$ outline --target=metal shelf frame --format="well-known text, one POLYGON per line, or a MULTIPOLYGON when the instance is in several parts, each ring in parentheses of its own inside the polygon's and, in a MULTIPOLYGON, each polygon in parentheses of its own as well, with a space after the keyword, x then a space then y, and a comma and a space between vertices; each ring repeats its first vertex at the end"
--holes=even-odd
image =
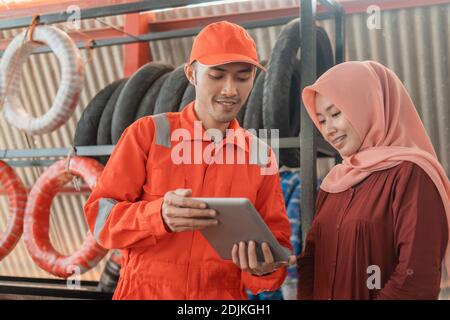
MULTIPOLYGON (((109 155, 113 152, 115 145, 96 145, 94 146, 77 146, 73 148, 48 148, 26 149, 0 150, 0 159, 2 159, 9 165, 13 167, 24 167, 37 166, 42 167, 49 166, 55 162, 68 156, 73 151, 73 156, 78 156, 82 157, 89 156, 105 156, 109 155)), ((288 148, 300 148, 300 141, 298 137, 289 137, 285 138, 279 138, 279 143, 272 143, 272 147, 281 149, 288 148)), ((317 139, 317 148, 318 156, 327 157, 335 157, 335 152, 331 146, 322 139, 317 139)))
MULTIPOLYGON (((120 4, 114 4, 105 6, 89 8, 80 10, 80 20, 88 19, 134 13, 180 7, 191 5, 217 2, 222 0, 167 0, 163 1, 159 0, 146 0, 120 4)), ((16 28, 27 27, 32 23, 33 16, 0 20, 0 30, 12 29, 16 28)), ((61 12, 57 13, 45 14, 39 16, 39 22, 43 24, 51 24, 64 22, 68 20, 72 13, 70 12, 61 12)))
MULTIPOLYGON (((320 19, 335 19, 335 59, 336 63, 344 62, 345 48, 345 13, 342 6, 334 0, 300 0, 301 68, 301 91, 316 80, 316 21, 320 19), (316 14, 318 2, 330 11, 320 14, 316 14)), ((302 101, 300 117, 301 127, 300 138, 281 138, 279 148, 300 148, 301 152, 300 160, 302 168, 301 173, 301 179, 303 183, 303 195, 301 205, 303 238, 305 239, 313 218, 315 209, 316 187, 316 163, 317 155, 339 158, 334 150, 317 133, 315 127, 306 112, 302 101)), ((187 1, 175 0, 170 0, 163 2, 150 0, 124 4, 85 9, 80 11, 80 18, 84 19, 168 8, 218 1, 191 0, 187 1)), ((47 158, 68 156, 70 148, 61 148, 57 149, 3 150, 0 150, 0 159, 17 159, 6 161, 13 166, 21 167, 26 166, 47 166, 55 161, 47 158), (24 160, 16 158, 34 158, 24 160)), ((94 47, 98 47, 183 37, 196 35, 202 28, 191 28, 164 32, 155 32, 133 37, 123 37, 100 40, 94 43, 94 47)), ((89 156, 108 155, 112 152, 113 146, 85 146, 76 148, 76 156, 89 156)), ((251 21, 240 24, 246 28, 258 28, 285 24, 296 17, 291 16, 282 18, 251 21)), ((9 19, 0 21, 0 29, 7 29, 29 26, 32 17, 25 17, 20 19, 9 19)), ((39 22, 47 24, 61 22, 67 20, 67 13, 46 14, 39 17, 39 22)), ((34 53, 41 53, 48 52, 49 48, 44 46, 37 49, 34 53)), ((80 42, 76 45, 80 48, 84 47, 85 42, 80 42)))
MULTIPOLYGON (((334 0, 300 0, 300 10, 299 14, 301 19, 300 27, 301 67, 301 91, 307 86, 315 82, 316 78, 316 21, 323 19, 334 19, 336 31, 335 44, 335 63, 342 63, 345 58, 345 12, 342 6, 334 0), (317 6, 318 2, 330 11, 317 15, 317 6)), ((316 186, 316 166, 317 156, 334 157, 338 159, 336 151, 319 136, 305 109, 303 102, 301 102, 300 125, 301 129, 300 137, 286 138, 280 138, 279 148, 300 148, 300 160, 302 169, 300 173, 302 184, 301 218, 303 245, 305 245, 305 239, 311 225, 315 210, 316 186)), ((175 0, 158 1, 154 0, 149 0, 124 4, 85 9, 81 10, 81 19, 86 19, 178 7, 209 2, 215 2, 220 0, 191 0, 187 1, 175 0)), ((50 148, 48 149, 0 150, 0 159, 5 159, 8 164, 19 167, 28 166, 48 166, 59 158, 67 157, 72 148, 50 148)), ((94 48, 98 47, 183 37, 196 35, 202 28, 191 28, 164 32, 155 32, 132 37, 123 37, 98 40, 93 44, 94 48)), ((114 144, 104 146, 80 146, 75 148, 75 156, 93 156, 110 155, 114 148, 114 144)), ((292 16, 281 18, 251 21, 242 23, 243 27, 250 29, 270 26, 283 25, 297 17, 292 16)), ((23 27, 27 27, 31 22, 32 16, 16 19, 4 19, 0 21, 0 30, 23 27)), ((68 13, 63 13, 46 14, 39 16, 39 23, 49 24, 67 21, 68 13)), ((23 289, 12 286, 6 291, 23 293, 23 289)), ((44 46, 37 49, 34 53, 41 53, 48 52, 48 48, 44 46)), ((76 44, 80 49, 85 47, 85 42, 80 42, 76 44)), ((53 291, 49 294, 60 294, 53 291)), ((51 291, 55 289, 43 289, 51 291)))
MULTIPOLYGON (((305 108, 303 101, 301 101, 300 124, 300 161, 302 169, 300 172, 300 178, 302 182, 302 197, 300 205, 301 215, 302 241, 304 247, 306 243, 306 237, 314 218, 317 188, 317 167, 316 169, 318 142, 322 139, 317 139, 317 131, 305 108)), ((316 69, 316 36, 317 0, 301 0, 300 11, 301 59, 300 57, 301 69, 301 93, 305 87, 314 83, 317 78, 316 69)), ((333 14, 335 21, 336 36, 335 43, 335 58, 336 64, 343 62, 345 57, 345 12, 342 6, 334 0, 318 0, 333 14)))
POLYGON ((79 146, 72 148, 46 148, 26 149, 4 150, 0 150, 0 159, 4 159, 7 164, 13 167, 21 167, 38 166, 42 167, 49 166, 59 159, 66 157, 73 152, 73 156, 97 156, 110 155, 116 145, 96 145, 94 146, 79 146))
MULTIPOLYGON (((78 49, 85 49, 88 47, 93 49, 107 46, 122 45, 136 43, 143 43, 152 41, 172 39, 193 36, 197 35, 203 27, 198 27, 194 28, 179 29, 171 31, 157 32, 151 32, 140 35, 115 37, 106 39, 95 40, 89 43, 86 41, 80 41, 75 44, 78 49)), ((252 29, 285 25, 293 19, 298 18, 298 16, 290 15, 272 19, 261 19, 240 23, 238 24, 247 29, 252 29)), ((52 52, 48 46, 43 45, 36 48, 31 54, 39 54, 52 52)), ((324 12, 317 15, 317 20, 324 20, 333 18, 332 14, 328 12, 324 12)), ((4 54, 4 50, 0 50, 0 57, 4 54)), ((41 19, 39 23, 44 23, 41 19)), ((81 15, 83 20, 84 15, 81 15)))
MULTIPOLYGON (((196 36, 203 27, 196 28, 191 28, 160 32, 151 32, 146 34, 133 36, 134 37, 124 36, 107 39, 93 40, 89 45, 90 48, 98 48, 107 46, 122 45, 134 43, 141 43, 154 41, 196 36)), ((247 29, 252 29, 277 26, 284 25, 298 17, 294 16, 287 16, 282 18, 270 19, 264 19, 241 23, 238 24, 247 29)), ((34 50, 32 54, 39 54, 52 52, 48 46, 40 46, 34 50)), ((80 41, 75 44, 78 49, 86 49, 87 45, 88 45, 87 41, 80 41)), ((329 19, 331 14, 325 13, 320 15, 320 19, 329 19)), ((0 57, 4 55, 4 50, 0 52, 0 57)))
MULTIPOLYGON (((345 46, 345 13, 342 6, 334 0, 301 0, 300 4, 301 64, 301 91, 316 80, 316 32, 315 28, 317 19, 334 19, 336 32, 335 47, 335 57, 336 63, 344 62, 345 46), (316 13, 318 2, 330 11, 319 15, 316 13)), ((303 231, 309 230, 315 206, 316 180, 316 158, 319 150, 322 156, 336 156, 336 154, 326 142, 319 138, 315 128, 306 111, 302 102, 300 117, 301 124, 300 141, 299 145, 293 140, 298 138, 280 138, 280 148, 289 148, 300 147, 302 168, 301 177, 304 187, 301 211, 306 218, 302 225, 303 231)), ((85 19, 177 7, 208 2, 215 2, 219 0, 191 0, 187 1, 175 0, 168 0, 164 2, 151 0, 84 9, 80 11, 80 18, 85 19)), ((95 43, 94 47, 107 46, 139 42, 143 42, 196 35, 202 28, 191 28, 164 32, 155 32, 133 37, 123 37, 100 40, 95 43)), ((66 148, 58 149, 4 150, 0 150, 0 158, 38 158, 63 157, 67 155, 70 150, 66 148)), ((285 24, 296 17, 281 18, 246 22, 241 24, 247 28, 257 28, 285 24)), ((86 156, 107 155, 111 153, 113 146, 76 147, 78 156, 86 156)), ((31 21, 32 17, 26 17, 18 19, 9 19, 0 21, 0 29, 8 29, 28 26, 31 21)), ((9 161, 13 166, 42 166, 51 164, 53 160, 44 159, 20 160, 9 161)), ((67 13, 46 14, 39 17, 39 22, 48 24, 60 22, 67 20, 67 13)), ((44 46, 37 49, 35 53, 47 52, 48 48, 44 46)), ((78 47, 84 47, 85 42, 79 42, 78 47)))
POLYGON ((112 294, 104 292, 97 291, 98 282, 94 281, 80 281, 80 289, 69 289, 67 286, 67 279, 54 279, 36 278, 22 277, 0 276, 0 299, 4 298, 9 299, 53 299, 57 298, 61 299, 81 299, 104 300, 112 300, 112 294))

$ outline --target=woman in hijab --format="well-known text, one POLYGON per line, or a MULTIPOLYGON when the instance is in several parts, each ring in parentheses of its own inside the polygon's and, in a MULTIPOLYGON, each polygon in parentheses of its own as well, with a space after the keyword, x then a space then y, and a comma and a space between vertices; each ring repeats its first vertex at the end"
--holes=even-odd
POLYGON ((448 236, 450 212, 450 183, 436 156, 434 149, 410 97, 402 83, 394 73, 379 63, 366 61, 342 63, 328 70, 312 85, 305 88, 302 97, 309 115, 323 136, 342 156, 343 162, 333 167, 322 183, 317 197, 316 214, 307 238, 305 250, 298 258, 299 274, 298 299, 438 299, 441 288, 448 288, 450 283, 447 279, 450 263, 448 236))

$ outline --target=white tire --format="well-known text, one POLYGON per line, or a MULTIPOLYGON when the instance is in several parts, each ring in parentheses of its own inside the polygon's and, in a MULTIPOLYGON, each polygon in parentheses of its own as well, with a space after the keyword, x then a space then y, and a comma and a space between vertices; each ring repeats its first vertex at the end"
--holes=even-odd
POLYGON ((70 37, 64 32, 54 27, 48 26, 38 26, 34 28, 33 36, 33 40, 45 43, 57 56, 62 73, 61 82, 54 101, 48 112, 41 116, 35 118, 28 114, 25 110, 20 100, 20 90, 21 72, 22 66, 35 48, 40 45, 23 39, 26 35, 26 30, 15 37, 8 46, 0 62, 0 97, 4 102, 3 114, 5 118, 11 125, 16 127, 21 130, 33 135, 51 132, 67 122, 73 113, 77 105, 80 92, 83 86, 83 63, 78 49, 70 37))

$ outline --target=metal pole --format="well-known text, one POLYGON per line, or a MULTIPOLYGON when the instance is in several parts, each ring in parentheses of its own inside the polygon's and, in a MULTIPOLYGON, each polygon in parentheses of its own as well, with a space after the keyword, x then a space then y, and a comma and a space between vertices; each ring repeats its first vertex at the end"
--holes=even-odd
MULTIPOLYGON (((92 44, 92 48, 97 48, 107 46, 121 45, 135 43, 141 43, 154 41, 188 37, 197 35, 203 27, 197 27, 199 28, 178 29, 178 30, 158 32, 152 32, 131 37, 127 36, 111 38, 108 39, 94 40, 92 44)), ((255 21, 251 21, 238 24, 247 29, 250 29, 275 26, 284 25, 297 17, 291 16, 292 17, 287 17, 272 19, 267 19, 255 21)), ((33 51, 33 54, 47 53, 52 52, 48 46, 40 46, 33 51)), ((75 44, 80 49, 86 49, 86 41, 81 41, 75 44)), ((3 55, 4 51, 0 51, 0 57, 3 55)))
POLYGON ((335 43, 335 60, 337 64, 341 63, 345 61, 345 12, 341 4, 334 0, 319 0, 320 4, 324 6, 333 14, 335 21, 335 28, 336 32, 335 43))
MULTIPOLYGON (((108 39, 94 40, 92 44, 92 48, 97 48, 107 46, 121 45, 134 43, 147 42, 187 37, 193 36, 197 35, 202 28, 196 28, 180 29, 171 31, 155 32, 148 33, 131 37, 127 36, 111 38, 108 39)), ((238 24, 247 29, 251 29, 284 25, 297 17, 292 16, 286 16, 288 17, 250 21, 238 24)), ((34 50, 32 54, 48 53, 52 52, 48 46, 40 46, 34 50)), ((81 41, 76 43, 76 46, 80 49, 86 49, 86 41, 81 41)), ((335 17, 329 13, 324 13, 320 15, 320 19, 329 19, 335 17)), ((0 52, 0 57, 4 54, 4 50, 0 52)))
POLYGON ((335 31, 336 29, 335 48, 336 52, 335 53, 335 63, 337 64, 341 63, 345 61, 345 42, 346 36, 345 13, 342 7, 341 7, 339 11, 335 13, 335 31))
MULTIPOLYGON (((316 135, 314 125, 306 111, 305 107, 302 100, 301 104, 300 125, 300 148, 301 152, 300 156, 301 170, 300 175, 302 187, 301 196, 301 221, 303 246, 304 248, 307 234, 311 226, 315 211, 316 185, 317 176, 316 167, 316 144, 315 137, 316 135)), ((307 86, 313 83, 316 79, 316 10, 317 4, 316 0, 301 0, 300 12, 301 22, 300 26, 301 44, 301 92, 307 86)))
MULTIPOLYGON (((11 159, 30 158, 34 158, 38 157, 42 158, 59 157, 66 157, 72 149, 70 148, 40 148, 36 149, 22 149, 4 150, 0 150, 0 159, 11 159)), ((93 146, 75 146, 75 156, 93 156, 110 155, 114 149, 115 145, 97 145, 93 146)))
MULTIPOLYGON (((204 3, 222 1, 220 0, 167 0, 163 1, 159 0, 147 0, 145 1, 138 1, 130 3, 111 5, 80 10, 80 19, 90 19, 98 17, 113 16, 131 13, 164 9, 204 3)), ((0 20, 0 30, 17 28, 28 27, 32 21, 32 17, 25 17, 0 20)), ((40 23, 47 24, 66 22, 74 12, 69 12, 63 11, 63 12, 40 15, 40 23)))

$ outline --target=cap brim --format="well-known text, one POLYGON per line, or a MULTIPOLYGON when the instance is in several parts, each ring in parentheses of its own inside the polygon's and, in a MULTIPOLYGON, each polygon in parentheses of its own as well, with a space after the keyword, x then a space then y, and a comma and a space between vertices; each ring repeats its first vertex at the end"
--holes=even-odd
POLYGON ((195 60, 202 64, 208 66, 216 66, 226 64, 239 62, 252 64, 253 65, 266 72, 267 71, 265 67, 264 67, 256 61, 253 60, 246 56, 237 54, 222 54, 218 55, 211 55, 204 57, 198 58, 195 60))

